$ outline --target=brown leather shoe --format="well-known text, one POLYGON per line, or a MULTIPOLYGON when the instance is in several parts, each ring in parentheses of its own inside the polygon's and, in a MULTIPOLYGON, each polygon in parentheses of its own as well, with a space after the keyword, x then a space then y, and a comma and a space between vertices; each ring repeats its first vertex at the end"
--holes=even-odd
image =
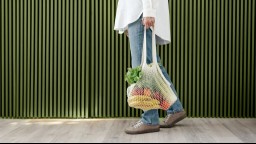
POLYGON ((173 127, 176 123, 182 120, 187 116, 185 111, 180 111, 182 112, 178 112, 173 114, 169 114, 165 117, 164 121, 160 123, 160 128, 169 128, 173 127))
POLYGON ((127 128, 125 131, 127 134, 140 134, 147 133, 156 132, 160 131, 160 126, 158 125, 148 125, 144 124, 141 120, 137 122, 133 125, 127 128))

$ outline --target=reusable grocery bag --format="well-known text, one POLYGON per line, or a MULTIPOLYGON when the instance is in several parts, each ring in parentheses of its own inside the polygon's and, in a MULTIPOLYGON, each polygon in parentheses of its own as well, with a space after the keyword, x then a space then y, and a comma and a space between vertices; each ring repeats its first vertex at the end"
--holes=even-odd
POLYGON ((128 105, 131 107, 144 110, 156 109, 160 109, 167 110, 177 99, 177 97, 170 87, 170 84, 163 75, 158 63, 157 62, 156 50, 155 33, 154 29, 152 29, 152 62, 151 64, 147 64, 146 60, 147 56, 146 57, 147 52, 146 43, 147 39, 146 38, 146 27, 144 30, 144 39, 142 55, 141 64, 141 76, 136 83, 130 85, 127 89, 128 105))

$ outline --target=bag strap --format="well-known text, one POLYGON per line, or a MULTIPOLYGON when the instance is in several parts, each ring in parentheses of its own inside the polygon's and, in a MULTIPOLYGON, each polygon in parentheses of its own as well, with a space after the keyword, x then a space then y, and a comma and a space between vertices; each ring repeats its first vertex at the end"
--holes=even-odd
MULTIPOLYGON (((155 31, 153 27, 152 29, 152 55, 153 63, 157 65, 157 68, 160 73, 162 77, 168 85, 172 85, 170 83, 165 77, 161 71, 161 70, 157 62, 156 50, 156 46, 155 31)), ((147 57, 147 53, 146 40, 147 42, 146 37, 146 27, 144 27, 144 39, 143 46, 142 57, 141 64, 142 68, 147 65, 146 61, 147 57)))
MULTIPOLYGON (((147 30, 145 26, 144 29, 144 36, 143 49, 142 54, 141 65, 142 67, 148 63, 146 63, 147 57, 147 45, 146 32, 147 30)), ((157 64, 156 48, 156 44, 155 31, 153 27, 152 28, 152 59, 153 63, 157 64)))

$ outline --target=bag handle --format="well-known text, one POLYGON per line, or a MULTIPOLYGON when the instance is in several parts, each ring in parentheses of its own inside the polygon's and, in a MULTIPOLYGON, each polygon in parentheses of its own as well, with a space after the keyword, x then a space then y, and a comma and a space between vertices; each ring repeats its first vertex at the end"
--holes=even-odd
MULTIPOLYGON (((144 29, 144 38, 142 55, 141 64, 142 68, 144 65, 147 65, 146 61, 147 59, 147 47, 146 43, 147 45, 146 32, 147 30, 145 26, 144 29)), ((152 26, 152 59, 153 63, 157 64, 156 48, 156 45, 155 32, 154 28, 152 26)))
MULTIPOLYGON (((156 50, 156 46, 155 31, 153 27, 152 30, 152 56, 153 62, 156 66, 157 64, 157 68, 160 73, 162 77, 168 85, 172 85, 171 84, 165 77, 161 71, 161 70, 157 62, 156 50)), ((147 42, 146 37, 146 27, 144 27, 144 39, 143 46, 142 57, 141 64, 142 68, 148 64, 146 62, 147 58, 147 53, 146 40, 147 42)))

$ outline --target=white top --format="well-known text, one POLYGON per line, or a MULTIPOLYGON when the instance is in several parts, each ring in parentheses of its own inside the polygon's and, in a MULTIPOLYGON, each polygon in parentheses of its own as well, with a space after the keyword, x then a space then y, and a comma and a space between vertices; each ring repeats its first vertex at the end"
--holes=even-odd
POLYGON ((168 0, 119 0, 116 15, 114 30, 119 30, 120 35, 121 34, 128 28, 128 24, 129 24, 136 21, 140 16, 143 12, 143 17, 155 17, 155 23, 156 43, 159 44, 166 44, 171 42, 170 30, 169 13, 169 9, 168 0))

